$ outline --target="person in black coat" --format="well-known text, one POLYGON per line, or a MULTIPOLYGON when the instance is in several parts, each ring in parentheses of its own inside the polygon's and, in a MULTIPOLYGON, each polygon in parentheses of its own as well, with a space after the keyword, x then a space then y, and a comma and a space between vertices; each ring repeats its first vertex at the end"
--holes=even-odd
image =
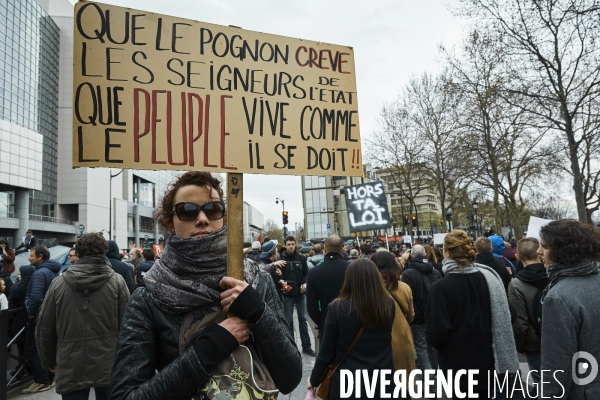
POLYGON ((421 245, 417 244, 411 248, 411 258, 406 269, 401 276, 401 280, 409 286, 412 290, 415 315, 411 328, 416 356, 416 368, 421 370, 430 369, 437 369, 437 358, 435 349, 427 344, 427 328, 425 322, 425 312, 428 302, 430 289, 434 282, 442 278, 441 273, 435 269, 431 261, 426 257, 425 248, 421 245))
MULTIPOLYGON (((362 327, 364 331, 357 341, 355 346, 343 361, 333 377, 330 394, 330 400, 340 399, 340 370, 366 370, 371 377, 375 369, 381 370, 386 369, 393 371, 394 367, 391 346, 391 335, 395 312, 395 303, 385 288, 376 266, 371 260, 361 259, 354 261, 348 266, 345 279, 338 298, 329 304, 324 327, 323 341, 308 383, 308 389, 319 386, 321 378, 330 364, 338 365, 354 340, 362 327)), ((368 398, 363 379, 361 382, 360 397, 353 391, 349 398, 363 399, 368 398)), ((375 398, 380 398, 380 380, 376 381, 375 398)), ((393 393, 393 385, 387 387, 387 393, 393 393)))
POLYGON ((342 255, 343 249, 343 241, 339 236, 333 235, 326 239, 324 245, 326 254, 322 263, 309 270, 307 281, 307 293, 306 297, 308 313, 313 321, 319 326, 319 340, 322 340, 325 322, 328 306, 338 295, 344 281, 349 262, 344 260, 342 255))
POLYGON ((144 278, 145 274, 151 269, 154 264, 155 256, 154 252, 150 249, 144 249, 142 254, 143 260, 138 267, 137 272, 137 283, 138 287, 145 287, 144 278))
MULTIPOLYGON (((30 265, 20 266, 19 273, 20 278, 13 286, 10 295, 10 309, 16 309, 14 317, 11 321, 10 326, 9 337, 13 338, 19 335, 15 341, 17 347, 20 360, 24 359, 25 351, 25 332, 20 331, 26 326, 28 318, 25 306, 26 295, 30 281, 35 271, 35 267, 30 265)), ((13 377, 19 371, 18 380, 25 378, 31 373, 31 368, 19 360, 19 364, 10 372, 13 377)))
MULTIPOLYGON (((450 370, 455 371, 465 369, 479 370, 477 377, 478 383, 473 391, 479 394, 479 398, 487 399, 488 381, 488 373, 495 369, 493 348, 491 303, 489 291, 485 276, 481 272, 471 273, 450 273, 449 268, 445 267, 446 276, 432 285, 426 314, 427 332, 427 340, 438 352, 439 369, 445 371, 450 370)), ((453 231, 444 238, 444 266, 450 260, 462 267, 472 265, 475 257, 475 249, 471 238, 463 231, 453 231)), ((467 392, 467 379, 461 379, 460 384, 461 391, 467 392)))
POLYGON ((121 261, 120 262, 119 256, 120 252, 117 243, 114 241, 110 240, 108 241, 109 247, 108 253, 106 255, 110 262, 114 271, 119 274, 123 277, 127 285, 130 294, 132 294, 135 289, 134 281, 133 276, 133 271, 132 267, 121 261))
POLYGON ((507 269, 497 261, 492 252, 492 244, 490 240, 486 237, 478 237, 475 242, 475 247, 477 251, 477 254, 475 258, 475 262, 491 267, 498 274, 502 280, 506 292, 508 292, 508 286, 511 280, 511 277, 507 269))
POLYGON ((294 306, 296 309, 303 353, 313 356, 316 355, 311 346, 311 342, 309 334, 306 313, 306 279, 308 272, 307 259, 298 252, 295 237, 289 236, 285 238, 285 246, 280 256, 280 260, 285 261, 285 265, 279 269, 282 271, 281 279, 287 282, 291 287, 291 291, 283 293, 285 315, 291 330, 294 331, 293 316, 294 306))

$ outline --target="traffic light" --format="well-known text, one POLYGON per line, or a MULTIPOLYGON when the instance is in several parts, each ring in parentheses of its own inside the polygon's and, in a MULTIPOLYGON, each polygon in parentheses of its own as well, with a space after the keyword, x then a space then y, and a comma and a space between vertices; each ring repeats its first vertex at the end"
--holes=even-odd
POLYGON ((417 218, 414 214, 412 217, 412 226, 417 226, 417 218))
POLYGON ((404 222, 404 225, 407 226, 409 225, 409 216, 405 215, 403 218, 404 222))
POLYGON ((282 214, 283 219, 283 223, 284 225, 288 224, 288 211, 283 211, 282 214))

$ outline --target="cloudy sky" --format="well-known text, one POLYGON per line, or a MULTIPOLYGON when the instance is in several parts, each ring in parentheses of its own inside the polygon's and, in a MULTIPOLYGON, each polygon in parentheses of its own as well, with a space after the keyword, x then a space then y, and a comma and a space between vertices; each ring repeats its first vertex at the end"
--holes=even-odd
MULTIPOLYGON (((105 0, 101 2, 223 25, 234 25, 246 29, 287 36, 320 41, 354 47, 361 135, 364 142, 376 126, 379 112, 384 104, 394 100, 403 84, 414 74, 438 71, 440 66, 437 49, 440 43, 449 46, 460 42, 464 21, 452 15, 449 7, 456 6, 456 0, 424 0, 420 1, 396 0, 289 0, 256 0, 252 1, 232 0, 105 0)), ((281 205, 274 204, 277 197, 283 199, 290 214, 290 228, 303 219, 302 197, 300 177, 294 176, 255 175, 245 174, 245 200, 263 213, 265 219, 273 219, 281 225, 281 205)))

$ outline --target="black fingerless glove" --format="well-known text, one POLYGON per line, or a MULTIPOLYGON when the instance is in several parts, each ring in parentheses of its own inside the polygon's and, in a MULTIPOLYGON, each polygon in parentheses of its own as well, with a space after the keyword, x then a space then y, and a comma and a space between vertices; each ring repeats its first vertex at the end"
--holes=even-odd
POLYGON ((240 318, 247 320, 251 325, 257 322, 263 314, 265 305, 260 294, 250 286, 247 286, 233 302, 228 310, 240 318))
POLYGON ((194 350, 203 367, 206 371, 210 371, 216 367, 221 361, 229 356, 239 345, 237 340, 228 330, 217 324, 212 324, 205 328, 193 345, 194 350))

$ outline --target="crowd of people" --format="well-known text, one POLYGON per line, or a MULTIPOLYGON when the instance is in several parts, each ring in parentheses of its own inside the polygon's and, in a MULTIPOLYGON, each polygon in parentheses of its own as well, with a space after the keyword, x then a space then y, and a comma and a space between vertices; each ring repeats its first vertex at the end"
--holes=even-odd
MULTIPOLYGON (((69 256, 72 266, 63 272, 44 245, 31 246, 28 266, 20 267, 18 281, 11 283, 16 250, 0 239, 2 274, 0 281, 0 306, 19 309, 8 330, 24 361, 11 373, 33 375, 33 383, 22 393, 38 393, 56 385, 56 392, 66 399, 87 399, 93 387, 97 399, 275 398, 299 387, 302 376, 302 354, 316 359, 306 386, 309 393, 330 380, 329 398, 338 399, 342 389, 341 370, 394 371, 439 370, 443 371, 478 370, 480 375, 474 390, 481 398, 488 398, 489 388, 498 384, 489 379, 492 372, 513 382, 524 382, 529 398, 542 398, 600 399, 600 377, 595 374, 588 383, 576 361, 577 353, 600 360, 600 230, 574 220, 556 220, 541 228, 540 240, 530 237, 509 243, 496 235, 474 239, 459 229, 446 234, 443 245, 406 243, 391 251, 377 242, 359 244, 333 235, 313 247, 312 254, 301 254, 293 235, 278 244, 268 238, 252 244, 244 259, 244 280, 227 277, 226 207, 220 181, 205 172, 186 172, 173 181, 159 204, 157 218, 170 234, 160 257, 155 257, 153 250, 132 248, 124 258, 114 241, 106 241, 101 234, 88 233, 77 240, 69 256), (526 356, 531 374, 521 377, 518 352, 526 356), (319 331, 314 344, 310 341, 308 315, 319 331), (293 331, 298 331, 302 349, 297 349, 293 331), (542 371, 550 371, 554 379, 545 379, 542 371)), ((366 399, 369 393, 379 393, 381 380, 372 387, 361 387, 353 397, 366 399)), ((465 375, 456 382, 466 392, 467 380, 465 375)), ((504 394, 497 398, 512 398, 503 387, 504 394)))

